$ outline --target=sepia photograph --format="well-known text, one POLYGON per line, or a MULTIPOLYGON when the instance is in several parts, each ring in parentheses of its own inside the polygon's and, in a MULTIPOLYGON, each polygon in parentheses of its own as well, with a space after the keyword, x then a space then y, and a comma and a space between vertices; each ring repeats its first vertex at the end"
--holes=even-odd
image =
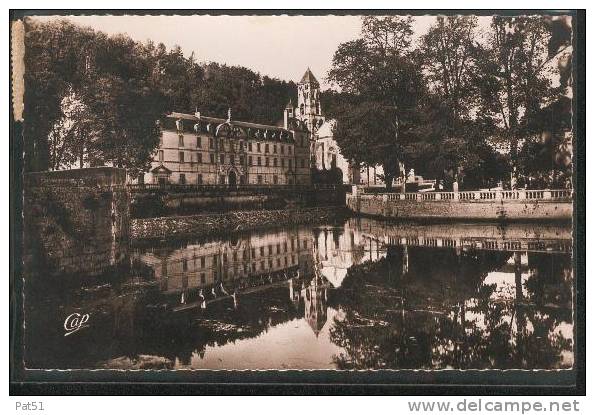
POLYGON ((151 380, 241 382, 244 376, 278 376, 317 376, 317 382, 435 384, 473 383, 527 385, 577 385, 577 355, 585 316, 577 307, 577 287, 585 275, 577 275, 576 226, 577 168, 577 11, 427 11, 413 12, 363 10, 356 12, 243 11, 137 13, 22 11, 11 20, 12 103, 11 162, 18 164, 10 195, 19 200, 11 233, 17 255, 11 282, 11 372, 22 380, 109 382, 151 380))

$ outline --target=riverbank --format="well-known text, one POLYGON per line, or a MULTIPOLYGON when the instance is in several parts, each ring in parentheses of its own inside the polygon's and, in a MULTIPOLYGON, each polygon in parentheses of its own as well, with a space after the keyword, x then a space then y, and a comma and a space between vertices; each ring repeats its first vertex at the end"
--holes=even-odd
POLYGON ((132 241, 170 239, 178 239, 190 237, 201 237, 228 232, 237 232, 283 225, 293 225, 312 224, 332 221, 346 217, 349 213, 345 206, 332 206, 304 209, 240 211, 221 214, 210 214, 186 216, 163 217, 131 220, 130 236, 132 241))

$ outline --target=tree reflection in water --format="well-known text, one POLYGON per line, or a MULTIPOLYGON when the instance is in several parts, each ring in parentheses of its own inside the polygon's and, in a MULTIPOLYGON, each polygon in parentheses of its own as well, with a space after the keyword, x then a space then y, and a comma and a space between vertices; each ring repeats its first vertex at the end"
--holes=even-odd
POLYGON ((464 249, 471 234, 474 243, 510 249, 512 238, 527 235, 527 225, 506 228, 503 236, 493 225, 386 227, 383 223, 369 222, 359 223, 273 230, 246 234, 233 240, 226 238, 167 246, 150 246, 137 250, 138 263, 128 274, 102 281, 74 280, 72 286, 48 281, 38 286, 28 285, 26 306, 25 357, 29 368, 60 368, 171 369, 183 367, 220 368, 220 357, 226 358, 227 369, 263 368, 416 369, 569 368, 573 363, 573 274, 567 239, 555 239, 559 228, 551 228, 546 239, 519 239, 530 252, 464 249), (63 324, 65 317, 74 312, 90 314, 89 327, 65 338, 63 324), (439 247, 434 236, 448 233, 439 247))
POLYGON ((344 318, 334 320, 330 339, 346 351, 334 357, 339 369, 366 369, 375 368, 412 369, 557 368, 571 366, 572 336, 567 330, 572 327, 572 276, 570 260, 567 255, 528 253, 529 274, 522 274, 521 253, 411 247, 389 247, 386 258, 351 267, 341 287, 332 294, 333 303, 344 311, 344 318), (490 283, 487 275, 508 266, 514 271, 513 285, 490 283))

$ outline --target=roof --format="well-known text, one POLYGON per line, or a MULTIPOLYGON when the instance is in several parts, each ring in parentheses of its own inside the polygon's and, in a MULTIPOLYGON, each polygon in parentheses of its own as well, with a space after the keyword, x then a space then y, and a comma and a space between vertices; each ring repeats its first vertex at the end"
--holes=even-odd
POLYGON ((325 138, 329 137, 333 138, 334 137, 333 130, 336 123, 337 122, 333 119, 329 119, 331 120, 326 120, 318 129, 316 132, 317 138, 325 138))
POLYGON ((308 83, 312 84, 319 85, 319 83, 311 71, 309 67, 308 67, 300 82, 298 83, 303 84, 308 83))
POLYGON ((160 166, 157 166, 150 171, 153 173, 157 173, 164 172, 168 174, 171 174, 172 171, 163 165, 158 165, 160 166))
MULTIPOLYGON (((267 125, 241 121, 231 120, 229 124, 233 126, 237 126, 247 128, 263 129, 268 130, 272 130, 289 131, 284 128, 271 125, 267 125)), ((167 116, 173 118, 185 119, 194 121, 198 121, 198 119, 195 115, 175 112, 173 112, 167 116)), ((228 123, 227 119, 204 116, 201 115, 199 120, 218 124, 228 123)))

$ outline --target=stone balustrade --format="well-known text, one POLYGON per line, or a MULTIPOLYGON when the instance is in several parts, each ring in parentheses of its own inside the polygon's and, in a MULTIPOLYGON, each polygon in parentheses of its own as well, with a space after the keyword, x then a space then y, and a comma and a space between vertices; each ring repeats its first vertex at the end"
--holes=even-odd
MULTIPOLYGON (((392 193, 374 194, 374 196, 386 196, 388 200, 409 200, 428 201, 453 200, 476 201, 513 200, 551 200, 572 201, 572 190, 568 189, 542 190, 529 190, 521 189, 519 190, 501 190, 479 191, 446 192, 392 193)), ((362 196, 371 196, 364 193, 362 196)))
POLYGON ((487 190, 452 192, 387 193, 375 193, 371 194, 363 193, 359 187, 353 186, 351 194, 347 194, 346 203, 348 208, 355 213, 388 218, 421 219, 449 219, 498 220, 504 219, 519 220, 545 219, 550 220, 570 220, 572 216, 573 191, 568 189, 520 190, 487 190))

